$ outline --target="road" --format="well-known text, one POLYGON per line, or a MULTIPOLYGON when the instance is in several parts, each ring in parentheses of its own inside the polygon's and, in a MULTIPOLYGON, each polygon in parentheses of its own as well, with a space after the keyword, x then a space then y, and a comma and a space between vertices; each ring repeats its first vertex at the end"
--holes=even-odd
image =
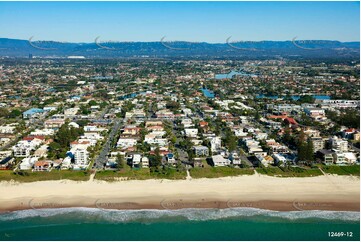
POLYGON ((103 146, 102 149, 96 159, 95 158, 94 166, 96 169, 100 169, 104 168, 105 165, 108 160, 108 155, 111 150, 113 141, 116 137, 117 132, 120 128, 123 123, 120 119, 116 119, 114 122, 113 126, 106 142, 103 146))

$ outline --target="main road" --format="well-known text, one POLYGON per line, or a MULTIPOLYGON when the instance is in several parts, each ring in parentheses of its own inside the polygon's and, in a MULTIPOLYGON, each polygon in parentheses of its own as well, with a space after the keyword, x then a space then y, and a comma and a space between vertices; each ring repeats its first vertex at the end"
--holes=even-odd
POLYGON ((101 169, 104 168, 105 165, 108 160, 108 155, 112 148, 111 146, 113 142, 113 141, 116 137, 117 132, 120 128, 123 123, 124 122, 119 119, 115 119, 114 122, 113 126, 110 133, 109 132, 108 138, 106 142, 103 146, 102 149, 99 154, 96 158, 94 163, 94 167, 97 169, 101 169))

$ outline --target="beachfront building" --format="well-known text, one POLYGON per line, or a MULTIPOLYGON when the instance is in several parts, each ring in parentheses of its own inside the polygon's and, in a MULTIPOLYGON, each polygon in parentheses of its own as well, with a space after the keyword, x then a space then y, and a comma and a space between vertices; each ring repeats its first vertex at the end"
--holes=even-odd
POLYGON ((0 170, 6 169, 13 163, 14 159, 12 156, 12 151, 8 150, 4 150, 6 151, 0 151, 0 170))
POLYGON ((334 152, 330 150, 324 149, 317 151, 316 156, 317 157, 321 160, 323 164, 329 165, 333 164, 334 158, 333 159, 333 154, 334 152))
POLYGON ((342 153, 337 151, 333 153, 334 163, 339 164, 345 164, 346 162, 344 153, 342 153))
POLYGON ((258 162, 262 164, 263 166, 268 167, 269 165, 273 165, 274 164, 274 160, 271 156, 267 155, 264 155, 260 153, 255 153, 255 156, 258 162))
POLYGON ((350 164, 355 164, 357 162, 357 158, 355 154, 351 152, 344 152, 345 162, 345 163, 350 164))
POLYGON ((19 166, 19 169, 22 170, 28 170, 32 169, 36 161, 38 161, 39 158, 37 157, 26 157, 28 158, 24 158, 21 162, 19 166))
POLYGON ((286 164, 287 160, 285 157, 280 154, 274 153, 272 156, 274 160, 274 163, 277 165, 282 165, 286 164))
POLYGON ((88 165, 88 161, 89 153, 86 148, 78 147, 76 147, 70 151, 74 156, 74 161, 75 165, 80 167, 84 167, 88 165))
POLYGON ((29 157, 32 150, 34 150, 42 143, 42 139, 31 137, 27 137, 15 144, 12 148, 15 157, 29 157))
POLYGON ((230 165, 231 161, 229 159, 225 159, 222 155, 214 155, 216 156, 212 156, 213 165, 216 167, 226 166, 230 165))
POLYGON ((166 157, 167 164, 169 164, 174 166, 178 163, 177 162, 173 154, 172 153, 168 153, 165 157, 166 157))
POLYGON ((33 171, 50 171, 51 169, 51 163, 52 165, 51 161, 47 160, 39 160, 34 163, 34 167, 33 171))
POLYGON ((140 168, 142 156, 139 154, 133 154, 132 161, 132 168, 140 168))
POLYGON ((237 152, 231 152, 228 158, 231 162, 233 165, 241 165, 241 160, 237 152))
POLYGON ((143 156, 141 160, 142 164, 142 168, 149 168, 149 161, 148 157, 143 156))

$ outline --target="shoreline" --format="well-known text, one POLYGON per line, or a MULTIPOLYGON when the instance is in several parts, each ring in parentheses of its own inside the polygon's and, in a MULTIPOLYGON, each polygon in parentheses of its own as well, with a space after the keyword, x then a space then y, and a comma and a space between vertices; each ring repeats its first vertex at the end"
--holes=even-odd
POLYGON ((360 179, 352 176, 326 176, 295 178, 277 178, 257 174, 255 175, 206 179, 207 178, 188 180, 140 180, 108 182, 99 181, 76 182, 68 180, 35 182, 31 183, 22 183, 0 182, 0 188, 2 192, 0 199, 0 213, 31 209, 66 208, 82 207, 91 208, 127 210, 150 209, 171 210, 175 209, 196 208, 255 208, 278 211, 324 210, 331 211, 360 211, 360 179))
MULTIPOLYGON (((7 213, 19 211, 33 210, 77 208, 92 208, 102 210, 154 210, 171 210, 194 209, 238 209, 242 208, 267 210, 279 212, 304 211, 319 211, 342 212, 360 212, 359 203, 353 202, 324 202, 320 201, 316 202, 310 202, 304 201, 300 202, 274 201, 249 201, 237 206, 229 206, 227 201, 212 201, 195 206, 191 205, 198 201, 191 201, 189 204, 190 206, 166 207, 157 204, 143 203, 145 204, 132 203, 131 207, 128 203, 117 203, 117 205, 108 206, 90 205, 86 202, 82 203, 85 205, 78 204, 58 206, 26 206, 12 207, 8 209, 3 206, 0 211, 0 215, 7 213)), ((47 200, 43 202, 47 204, 55 202, 57 200, 47 200)))

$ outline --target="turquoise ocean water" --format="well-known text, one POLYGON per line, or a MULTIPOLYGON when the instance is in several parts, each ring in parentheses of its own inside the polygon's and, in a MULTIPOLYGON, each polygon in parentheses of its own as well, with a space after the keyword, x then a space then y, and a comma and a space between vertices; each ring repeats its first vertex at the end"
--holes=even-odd
POLYGON ((249 208, 221 209, 193 209, 171 210, 106 210, 87 208, 66 208, 62 209, 50 209, 28 210, 0 214, 0 240, 229 240, 352 240, 360 240, 360 212, 307 211, 277 212, 273 211, 249 208), (348 232, 349 236, 329 237, 329 232, 348 232))

